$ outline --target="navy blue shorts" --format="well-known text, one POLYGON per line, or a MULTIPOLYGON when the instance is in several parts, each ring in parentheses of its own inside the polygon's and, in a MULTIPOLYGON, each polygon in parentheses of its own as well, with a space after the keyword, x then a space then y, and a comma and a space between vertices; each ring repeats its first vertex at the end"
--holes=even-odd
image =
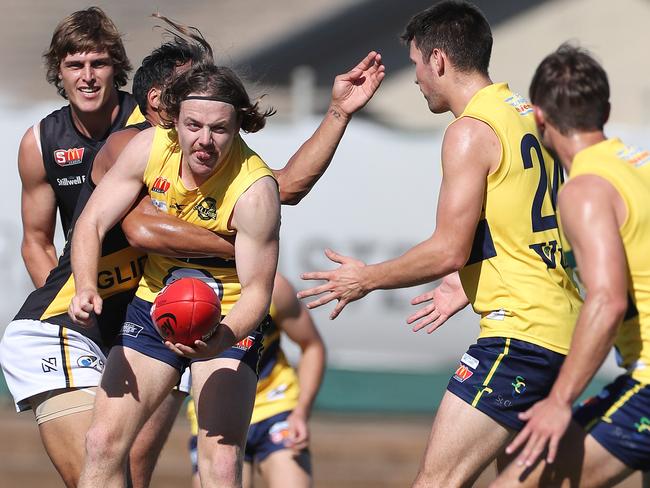
POLYGON ((463 355, 455 373, 450 380, 446 389, 452 393, 506 427, 518 431, 524 426, 524 422, 518 418, 518 414, 527 410, 540 400, 547 397, 563 363, 565 356, 537 345, 516 339, 504 338, 481 338, 463 355))
POLYGON ((584 401, 574 411, 574 420, 580 425, 611 454, 632 469, 646 471, 650 470, 650 386, 638 382, 627 375, 621 375, 611 383, 605 386, 599 394, 584 401))
MULTIPOLYGON (((274 452, 287 448, 284 442, 288 435, 288 425, 286 421, 292 411, 286 411, 254 424, 250 424, 245 451, 244 460, 251 463, 255 462, 257 463, 261 462, 274 452)), ((197 436, 191 436, 189 443, 189 448, 193 471, 195 474, 198 470, 197 441, 197 436)))
MULTIPOLYGON (((152 303, 135 296, 128 306, 125 321, 116 339, 115 344, 130 348, 148 356, 168 364, 175 368, 182 374, 191 362, 200 360, 193 360, 178 355, 164 345, 164 341, 154 325, 150 315, 152 303)), ((263 346, 263 329, 268 322, 268 316, 259 327, 246 338, 217 356, 219 358, 229 358, 236 359, 247 365, 257 374, 259 361, 263 346)))

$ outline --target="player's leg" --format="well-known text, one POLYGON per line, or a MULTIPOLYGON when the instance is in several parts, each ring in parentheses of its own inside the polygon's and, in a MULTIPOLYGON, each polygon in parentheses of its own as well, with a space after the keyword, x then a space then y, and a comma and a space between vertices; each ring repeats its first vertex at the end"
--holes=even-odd
POLYGON ((220 357, 212 360, 192 363, 192 391, 196 407, 199 428, 197 441, 198 447, 198 467, 203 488, 213 487, 241 487, 243 456, 247 432, 253 406, 257 380, 257 375, 248 365, 237 359, 220 357))
POLYGON ((263 479, 269 488, 279 488, 290 486, 293 488, 307 488, 312 486, 312 480, 311 459, 309 451, 305 450, 298 452, 286 448, 272 453, 262 461, 259 464, 263 479))
POLYGON ((625 479, 636 469, 644 471, 650 469, 650 421, 647 416, 650 406, 650 388, 633 380, 625 374, 605 387, 601 393, 580 405, 574 413, 574 418, 560 444, 556 460, 551 466, 541 460, 531 469, 525 470, 513 463, 499 476, 493 486, 571 486, 590 487, 613 486, 625 479))
POLYGON ((482 412, 474 408, 447 390, 437 412, 424 456, 414 486, 419 487, 442 486, 448 487, 471 486, 472 483, 504 447, 513 434, 511 430, 506 428, 482 412))
POLYGON ((41 439, 48 455, 67 487, 76 487, 83 465, 85 454, 85 435, 91 423, 93 406, 95 397, 95 387, 85 389, 66 389, 43 393, 32 397, 29 401, 35 413, 41 439))
POLYGON ((33 409, 42 441, 48 455, 67 486, 76 486, 83 465, 85 434, 90 423, 95 396, 95 387, 99 384, 105 361, 104 353, 93 341, 75 331, 53 324, 32 320, 16 320, 9 324, 0 342, 0 360, 7 384, 19 411, 33 409))
POLYGON ((537 401, 547 396, 565 357, 534 344, 514 339, 494 337, 479 339, 463 356, 455 373, 449 382, 446 393, 435 418, 429 442, 415 485, 466 486, 476 479, 489 463, 502 453, 506 444, 523 425, 517 414, 528 409, 537 401))
MULTIPOLYGON (((252 463, 246 461, 243 463, 242 478, 242 488, 254 488, 254 473, 253 471, 254 467, 252 463)), ((196 488, 200 488, 200 484, 199 486, 196 488)))
POLYGON ((124 486, 126 457, 138 433, 146 421, 169 393, 180 377, 179 370, 166 363, 148 356, 128 347, 114 346, 110 352, 100 387, 97 392, 92 424, 86 436, 86 458, 79 486, 89 487, 104 486, 124 486))
POLYGON ((149 486, 154 468, 183 402, 187 394, 178 390, 172 390, 166 397, 146 422, 138 434, 129 454, 129 464, 132 483, 133 488, 144 488, 149 486))
POLYGON ((248 455, 251 440, 254 440, 254 456, 256 464, 259 468, 266 485, 270 488, 281 488, 285 485, 298 488, 311 486, 312 482, 311 458, 308 449, 297 452, 285 446, 285 441, 290 435, 287 419, 291 412, 285 411, 256 423, 250 426, 246 451, 248 455))

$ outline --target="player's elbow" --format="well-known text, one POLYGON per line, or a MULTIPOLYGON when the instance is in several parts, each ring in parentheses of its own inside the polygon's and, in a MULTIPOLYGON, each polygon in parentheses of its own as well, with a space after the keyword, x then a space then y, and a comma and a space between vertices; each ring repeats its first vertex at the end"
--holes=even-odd
POLYGON ((306 196, 307 192, 303 192, 287 191, 280 188, 280 201, 282 205, 295 206, 306 196))
POLYGON ((623 320, 628 310, 629 304, 626 292, 621 294, 620 290, 597 289, 587 293, 587 301, 592 303, 598 311, 598 315, 603 319, 603 322, 609 330, 610 334, 615 334, 620 324, 623 320))
POLYGON ((126 220, 121 223, 122 230, 130 246, 137 249, 144 250, 149 249, 152 243, 152 236, 146 226, 139 225, 135 222, 126 220))

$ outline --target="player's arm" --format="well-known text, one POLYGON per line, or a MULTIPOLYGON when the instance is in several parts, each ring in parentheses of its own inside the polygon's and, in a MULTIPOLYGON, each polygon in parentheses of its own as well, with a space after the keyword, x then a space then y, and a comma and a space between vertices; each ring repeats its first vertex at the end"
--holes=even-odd
POLYGON ((374 290, 408 287, 429 282, 456 271, 465 265, 469 257, 476 228, 481 212, 485 192, 487 175, 497 167, 501 153, 500 143, 494 131, 486 124, 475 119, 464 117, 452 124, 445 133, 442 149, 442 159, 443 175, 439 197, 435 230, 432 236, 409 250, 400 257, 374 265, 366 265, 360 261, 326 250, 327 258, 342 265, 334 271, 303 273, 302 278, 312 280, 328 280, 328 283, 300 292, 298 296, 302 298, 324 293, 322 297, 308 304, 311 309, 337 299, 338 303, 330 317, 335 318, 347 303, 359 299, 374 290))
MULTIPOLYGON (((234 257, 234 245, 231 239, 222 237, 208 230, 159 211, 154 207, 148 194, 143 191, 135 205, 122 221, 121 226, 130 245, 143 251, 174 257, 192 257, 215 256, 229 259, 234 257)), ((128 128, 111 135, 95 158, 91 175, 93 181, 96 185, 114 164, 126 146, 140 131, 134 128, 128 128)))
POLYGON ((21 204, 21 209, 23 236, 21 247, 22 256, 31 279, 36 288, 42 287, 51 269, 55 267, 57 262, 57 253, 53 242, 56 223, 56 199, 55 194, 47 179, 43 160, 33 128, 31 126, 24 135, 19 146, 18 161, 18 167, 22 185, 21 204))
POLYGON ((179 354, 194 358, 213 357, 245 337, 259 325, 268 313, 269 309, 277 265, 279 246, 280 206, 277 184, 271 177, 263 177, 252 184, 236 203, 232 217, 232 226, 236 229, 235 252, 238 276, 241 286, 241 295, 208 342, 196 341, 194 347, 166 342, 167 347, 179 354))
POLYGON ((379 54, 373 51, 368 54, 358 65, 348 72, 337 76, 333 84, 331 101, 325 117, 313 135, 303 144, 282 169, 273 171, 279 185, 281 203, 289 205, 296 205, 306 196, 328 167, 353 114, 365 106, 375 93, 384 77, 384 68, 379 54))
POLYGON ((153 138, 153 129, 149 129, 135 136, 122 151, 115 164, 104 176, 93 193, 76 223, 72 241, 72 252, 71 257, 76 293, 71 302, 68 313, 75 322, 85 324, 89 322, 91 312, 101 313, 102 301, 97 291, 97 282, 98 262, 101 252, 101 244, 107 231, 117 223, 130 209, 140 194, 143 184, 142 180, 147 163, 153 138))
POLYGON ((412 329, 415 333, 428 325, 426 332, 430 334, 443 324, 451 317, 468 305, 469 301, 462 286, 458 271, 444 277, 439 285, 432 290, 418 296, 411 300, 411 305, 427 304, 406 319, 408 324, 418 321, 412 329))
POLYGON ((321 384, 325 367, 326 353, 324 343, 306 307, 297 300, 295 290, 283 275, 277 273, 273 293, 273 300, 276 310, 278 327, 301 348, 301 354, 298 366, 298 374, 300 390, 298 402, 288 419, 291 436, 289 440, 292 448, 299 450, 306 448, 309 440, 308 420, 311 414, 312 407, 321 384))
POLYGON ((563 227, 574 252, 580 275, 586 290, 586 298, 578 317, 569 352, 549 396, 519 416, 528 423, 507 449, 511 452, 526 444, 518 458, 519 463, 529 466, 542 454, 548 445, 547 462, 552 463, 556 456, 558 444, 570 421, 572 405, 587 386, 613 346, 616 334, 627 308, 627 262, 619 228, 625 218, 625 208, 621 197, 611 184, 598 176, 590 175, 581 175, 569 181, 560 193, 559 202, 563 227))

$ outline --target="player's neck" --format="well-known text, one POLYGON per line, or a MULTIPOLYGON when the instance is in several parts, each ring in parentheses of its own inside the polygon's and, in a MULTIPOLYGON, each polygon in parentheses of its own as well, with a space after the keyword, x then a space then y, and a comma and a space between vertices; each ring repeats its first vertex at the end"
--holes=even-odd
POLYGON ((571 168, 572 162, 577 153, 607 139, 603 131, 591 131, 589 132, 576 132, 562 137, 561 142, 556 145, 556 152, 567 172, 569 172, 571 168))
POLYGON ((453 95, 450 99, 450 110, 457 119, 465 110, 470 101, 477 92, 493 83, 489 76, 478 73, 474 73, 469 75, 459 74, 455 77, 454 86, 452 90, 453 95))
POLYGON ((104 138, 118 115, 120 110, 118 90, 112 89, 109 100, 99 110, 92 112, 82 112, 71 105, 71 114, 73 122, 77 130, 83 135, 91 139, 99 139, 104 138))

